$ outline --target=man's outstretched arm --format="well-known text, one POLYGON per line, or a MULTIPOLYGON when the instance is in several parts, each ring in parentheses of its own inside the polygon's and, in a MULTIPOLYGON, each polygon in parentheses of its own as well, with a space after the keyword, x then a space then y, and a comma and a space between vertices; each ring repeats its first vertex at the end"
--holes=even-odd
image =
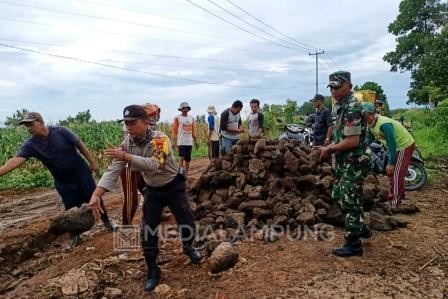
POLYGON ((26 158, 20 157, 14 157, 9 160, 1 167, 0 168, 0 176, 2 176, 8 173, 18 167, 22 165, 26 160, 26 158))

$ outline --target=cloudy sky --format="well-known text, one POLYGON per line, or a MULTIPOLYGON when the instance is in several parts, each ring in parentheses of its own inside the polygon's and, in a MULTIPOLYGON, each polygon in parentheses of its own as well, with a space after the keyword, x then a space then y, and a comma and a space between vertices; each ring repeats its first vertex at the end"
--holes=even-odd
POLYGON ((342 69, 351 71, 354 85, 374 80, 383 87, 392 108, 405 107, 407 90, 409 85, 409 74, 390 73, 388 64, 382 61, 383 54, 395 48, 394 37, 387 33, 387 26, 398 14, 399 0, 360 1, 350 0, 333 1, 275 0, 84 0, 0 0, 0 123, 20 108, 41 112, 48 121, 53 122, 89 109, 96 120, 119 119, 124 106, 137 103, 153 102, 162 107, 162 120, 170 119, 176 114, 179 103, 185 100, 191 104, 193 115, 204 114, 208 104, 214 104, 220 112, 238 98, 246 103, 245 114, 250 98, 259 98, 264 104, 284 103, 287 98, 297 100, 299 104, 311 98, 315 92, 315 58, 308 53, 324 49, 326 54, 319 56, 319 93, 329 95, 326 85, 329 73, 342 69))

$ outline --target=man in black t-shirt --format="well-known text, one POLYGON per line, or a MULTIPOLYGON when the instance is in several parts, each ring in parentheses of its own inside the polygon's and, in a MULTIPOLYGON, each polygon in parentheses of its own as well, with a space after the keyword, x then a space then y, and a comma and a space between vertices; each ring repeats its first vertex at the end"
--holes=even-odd
POLYGON ((324 102, 324 98, 321 94, 316 94, 312 101, 315 109, 315 113, 313 126, 313 145, 318 146, 326 145, 330 144, 333 129, 332 128, 332 120, 331 113, 329 109, 325 107, 324 102))

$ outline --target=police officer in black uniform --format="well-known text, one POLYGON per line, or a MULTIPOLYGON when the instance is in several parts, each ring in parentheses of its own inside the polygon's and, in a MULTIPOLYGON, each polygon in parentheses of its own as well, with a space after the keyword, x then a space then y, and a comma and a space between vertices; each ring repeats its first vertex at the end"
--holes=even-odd
POLYGON ((179 174, 179 168, 173 154, 170 139, 163 132, 152 130, 149 125, 149 121, 145 109, 139 105, 131 105, 124 108, 123 118, 128 134, 119 148, 106 149, 106 155, 114 160, 103 175, 91 198, 90 203, 96 215, 103 211, 100 205, 100 198, 105 192, 113 190, 120 174, 126 165, 133 171, 139 171, 145 182, 143 210, 142 245, 145 259, 148 269, 148 278, 145 284, 145 291, 152 291, 160 281, 161 271, 156 262, 159 251, 157 230, 161 220, 161 214, 164 207, 168 206, 174 215, 179 226, 183 245, 183 250, 193 263, 199 263, 203 257, 192 245, 194 238, 195 228, 192 211, 187 196, 185 178, 179 174))

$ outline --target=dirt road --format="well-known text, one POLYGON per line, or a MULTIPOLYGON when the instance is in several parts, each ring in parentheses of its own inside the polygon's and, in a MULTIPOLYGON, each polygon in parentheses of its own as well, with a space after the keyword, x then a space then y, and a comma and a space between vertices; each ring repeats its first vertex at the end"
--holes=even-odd
MULTIPOLYGON (((5 194, 0 199, 0 297, 13 298, 59 298, 62 294, 58 285, 65 284, 65 293, 71 293, 69 285, 76 282, 77 291, 87 290, 83 294, 87 298, 104 296, 108 298, 229 298, 448 298, 448 199, 447 176, 437 182, 429 184, 420 191, 408 193, 409 200, 421 209, 420 214, 396 216, 409 222, 409 227, 390 232, 375 232, 372 238, 364 242, 365 246, 364 256, 345 259, 336 257, 330 253, 332 247, 342 242, 342 230, 337 228, 335 240, 319 241, 312 239, 291 241, 285 238, 273 243, 251 240, 236 243, 241 258, 234 268, 217 275, 209 275, 206 261, 198 266, 190 264, 181 252, 180 242, 171 240, 161 240, 162 279, 161 283, 166 285, 155 293, 144 293, 145 267, 140 251, 133 253, 130 260, 122 261, 117 258, 118 252, 113 251, 113 235, 105 231, 99 223, 90 232, 86 233, 82 245, 69 252, 64 251, 66 236, 56 237, 46 232, 50 219, 63 209, 54 191, 15 197, 5 194)), ((121 193, 112 193, 105 200, 114 220, 119 222, 121 210, 121 193)), ((191 175, 198 176, 209 165, 206 159, 192 162, 191 175)), ((133 223, 138 223, 140 212, 133 223)))

